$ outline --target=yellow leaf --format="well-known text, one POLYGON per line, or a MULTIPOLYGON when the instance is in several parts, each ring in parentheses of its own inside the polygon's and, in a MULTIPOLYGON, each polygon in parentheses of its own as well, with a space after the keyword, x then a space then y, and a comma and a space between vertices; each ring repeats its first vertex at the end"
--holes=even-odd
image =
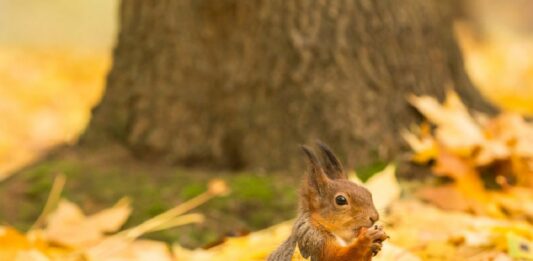
POLYGON ((382 215, 385 213, 382 213, 389 205, 400 197, 401 191, 400 187, 395 175, 396 171, 396 166, 393 164, 389 164, 385 169, 380 172, 375 174, 365 183, 365 187, 372 193, 373 197, 374 204, 376 208, 382 215))
MULTIPOLYGON (((412 200, 396 201, 391 207, 386 220, 393 225, 387 228, 387 234, 391 236, 390 243, 409 250, 424 260, 465 260, 465 256, 471 256, 493 251, 497 253, 490 253, 491 256, 505 257, 504 253, 507 249, 506 235, 510 231, 530 240, 533 235, 533 228, 529 223, 484 217, 456 211, 443 211, 430 205, 412 200)), ((475 260, 487 260, 485 259, 471 259, 475 260)))
POLYGON ((414 106, 429 120, 436 125, 436 138, 447 147, 461 154, 466 155, 470 154, 474 148, 484 142, 484 137, 479 125, 474 121, 468 111, 462 103, 456 93, 449 91, 445 102, 443 106, 434 98, 427 96, 410 96, 409 101, 414 106))
MULTIPOLYGON (((265 260, 271 252, 273 252, 283 241, 287 239, 290 234, 292 227, 292 221, 288 221, 241 237, 228 238, 221 244, 206 250, 201 249, 197 250, 188 250, 176 245, 172 249, 177 260, 205 260, 214 261, 218 260, 223 261, 227 260, 242 261, 265 260)), ((296 253, 293 260, 304 260, 296 253)))
POLYGON ((87 250, 86 254, 87 260, 102 261, 142 261, 146 260, 163 261, 172 261, 173 259, 168 246, 163 242, 148 240, 139 240, 133 241, 125 237, 115 236, 107 239, 100 244, 87 250))
POLYGON ((36 260, 48 260, 41 257, 44 257, 44 253, 49 247, 39 235, 31 234, 27 235, 23 235, 13 228, 0 226, 0 260, 34 260, 30 258, 34 258, 36 260))
POLYGON ((131 213, 130 201, 127 199, 121 199, 116 205, 111 208, 103 210, 87 218, 87 222, 92 226, 99 229, 103 232, 112 232, 116 231, 124 224, 131 213))
POLYGON ((413 133, 405 130, 400 133, 404 139, 409 145, 414 152, 412 160, 417 163, 426 163, 433 159, 437 157, 438 151, 438 147, 436 143, 433 138, 429 136, 423 137, 418 137, 413 133))
POLYGON ((508 251, 511 257, 518 259, 522 259, 531 260, 533 259, 533 243, 528 240, 525 238, 519 236, 511 232, 509 232, 508 234, 507 232, 508 247, 508 251))
POLYGON ((34 249, 31 250, 19 251, 16 256, 14 260, 15 261, 49 261, 52 259, 49 259, 46 255, 39 251, 34 249))
POLYGON ((405 249, 397 246, 387 241, 386 240, 383 244, 383 248, 382 249, 378 254, 378 255, 371 260, 376 261, 388 261, 392 260, 399 261, 421 261, 422 259, 405 249))
POLYGON ((86 217, 79 208, 73 203, 66 200, 61 200, 56 210, 49 215, 47 225, 44 231, 47 238, 51 241, 61 245, 72 247, 81 247, 90 245, 102 240, 105 232, 111 232, 119 229, 126 220, 131 211, 128 201, 121 201, 116 205, 110 209, 101 212, 92 216, 86 217))

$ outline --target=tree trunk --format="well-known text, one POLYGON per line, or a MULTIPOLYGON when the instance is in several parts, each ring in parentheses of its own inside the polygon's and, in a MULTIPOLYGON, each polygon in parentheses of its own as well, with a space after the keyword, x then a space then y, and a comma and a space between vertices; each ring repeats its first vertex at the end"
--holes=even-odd
POLYGON ((108 86, 102 102, 94 111, 94 117, 83 140, 87 144, 104 144, 113 139, 129 147, 136 155, 161 159, 180 164, 240 168, 286 169, 301 161, 298 145, 319 139, 330 145, 349 166, 359 166, 382 160, 391 160, 404 148, 399 131, 417 119, 418 115, 406 102, 406 96, 413 93, 443 97, 446 87, 455 88, 468 105, 479 110, 492 110, 473 87, 464 71, 461 56, 453 37, 452 24, 453 14, 452 1, 426 0, 315 0, 162 0, 158 1, 124 0, 121 7, 121 30, 114 54, 114 64, 108 78, 108 86))

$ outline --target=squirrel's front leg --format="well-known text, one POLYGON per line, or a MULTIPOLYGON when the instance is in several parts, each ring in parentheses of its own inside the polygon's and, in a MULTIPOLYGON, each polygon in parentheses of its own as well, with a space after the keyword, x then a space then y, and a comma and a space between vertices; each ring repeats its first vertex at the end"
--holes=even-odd
POLYGON ((363 228, 354 242, 344 248, 333 244, 329 246, 326 246, 325 252, 329 252, 324 255, 323 261, 367 261, 372 259, 372 256, 376 255, 381 249, 383 241, 387 239, 388 237, 381 226, 376 225, 370 228, 363 228))

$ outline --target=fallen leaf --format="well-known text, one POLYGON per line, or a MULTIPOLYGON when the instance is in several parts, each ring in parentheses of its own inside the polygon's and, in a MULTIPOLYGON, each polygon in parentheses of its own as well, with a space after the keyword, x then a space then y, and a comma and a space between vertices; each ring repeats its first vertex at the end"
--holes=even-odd
POLYGON ((515 234, 511 232, 507 234, 508 248, 509 255, 513 258, 518 259, 523 259, 532 260, 533 258, 533 243, 526 239, 515 234))
POLYGON ((433 187, 424 187, 420 189, 415 194, 420 198, 431 203, 440 208, 446 210, 467 211, 471 210, 471 206, 466 201, 463 194, 453 185, 443 185, 445 186, 433 187))
POLYGON ((41 252, 37 250, 31 249, 33 250, 27 250, 19 251, 16 256, 14 260, 15 261, 50 261, 51 259, 41 252))
POLYGON ((375 261, 388 261, 392 260, 399 261, 421 261, 422 259, 405 249, 392 244, 386 241, 383 243, 383 247, 379 254, 372 259, 375 261))
POLYGON ((142 261, 146 260, 161 261, 172 261, 173 258, 167 243, 149 240, 136 240, 134 241, 125 237, 115 236, 107 239, 100 244, 87 250, 85 255, 88 260, 93 261, 142 261))
POLYGON ((57 209, 48 216, 47 226, 44 231, 47 238, 51 241, 61 245, 72 247, 81 247, 91 245, 103 239, 104 233, 118 230, 123 224, 131 213, 131 209, 128 201, 121 200, 113 207, 91 216, 85 216, 78 206, 73 203, 66 200, 61 200, 58 205, 57 209))
POLYGON ((87 218, 87 222, 92 226, 104 232, 112 232, 116 231, 124 224, 131 213, 130 201, 128 199, 124 198, 112 207, 108 209, 103 210, 87 218))
POLYGON ((400 200, 391 205, 386 221, 389 225, 386 230, 390 237, 390 243, 406 249, 425 260, 487 260, 478 258, 485 256, 497 257, 505 260, 508 248, 507 235, 510 231, 529 240, 533 237, 533 226, 524 222, 490 218, 457 211, 444 211, 430 205, 413 200, 400 200), (472 256, 472 259, 465 259, 466 256, 472 256))
POLYGON ((438 152, 438 146, 433 137, 429 136, 423 136, 419 137, 412 132, 405 130, 401 132, 401 135, 404 139, 410 146, 414 153, 412 159, 415 163, 423 164, 428 162, 437 156, 438 152))
POLYGON ((456 93, 448 91, 444 105, 441 106, 437 100, 428 96, 409 96, 409 102, 416 108, 429 120, 436 125, 436 134, 437 140, 447 147, 453 150, 460 155, 468 155, 478 146, 484 142, 484 135, 479 125, 474 121, 456 93))
POLYGON ((393 164, 389 164, 380 172, 373 175, 364 185, 372 194, 375 207, 383 216, 383 212, 389 205, 400 197, 401 191, 398 181, 395 174, 396 172, 396 166, 393 164))

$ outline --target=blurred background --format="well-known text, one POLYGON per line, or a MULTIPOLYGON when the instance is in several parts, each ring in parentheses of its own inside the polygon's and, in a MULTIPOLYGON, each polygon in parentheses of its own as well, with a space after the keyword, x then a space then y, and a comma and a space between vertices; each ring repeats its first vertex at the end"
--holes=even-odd
POLYGON ((443 99, 446 89, 455 89, 468 107, 493 115, 499 110, 529 117, 533 111, 533 2, 525 0, 472 0, 430 4, 408 1, 414 8, 358 3, 353 12, 363 14, 355 19, 336 5, 317 6, 296 1, 286 6, 274 1, 257 14, 253 3, 234 1, 168 1, 164 4, 122 4, 117 0, 76 1, 72 0, 0 0, 0 221, 25 232, 41 212, 57 174, 63 174, 68 179, 62 194, 90 213, 111 205, 123 196, 132 198, 133 213, 126 226, 131 226, 202 193, 212 178, 223 178, 232 190, 231 196, 214 200, 198 209, 208 217, 204 224, 149 234, 148 238, 179 243, 187 247, 198 247, 213 244, 225 236, 243 235, 290 219, 296 215, 297 186, 302 178, 302 164, 297 145, 321 139, 330 145, 363 181, 392 161, 399 163, 399 178, 423 184, 429 170, 404 163, 408 150, 400 131, 422 120, 404 98, 412 94, 425 94, 443 99), (317 28, 316 11, 324 8, 325 25, 317 28), (375 13, 396 11, 389 19, 379 20, 375 13), (407 18, 418 10, 422 10, 417 25, 407 18), (345 38, 333 35, 334 27, 348 31, 345 38), (294 10, 310 13, 309 17, 299 17, 294 10), (375 35, 366 38, 358 34, 375 35))
POLYGON ((111 53, 117 32, 118 1, 96 1, 89 3, 66 1, 55 1, 51 4, 40 1, 1 1, 0 5, 1 19, 0 25, 1 37, 2 83, 1 108, 4 128, 1 129, 2 176, 7 175, 24 164, 29 162, 45 149, 55 144, 75 141, 88 122, 91 108, 100 100, 105 84, 105 77, 111 62, 111 53))

